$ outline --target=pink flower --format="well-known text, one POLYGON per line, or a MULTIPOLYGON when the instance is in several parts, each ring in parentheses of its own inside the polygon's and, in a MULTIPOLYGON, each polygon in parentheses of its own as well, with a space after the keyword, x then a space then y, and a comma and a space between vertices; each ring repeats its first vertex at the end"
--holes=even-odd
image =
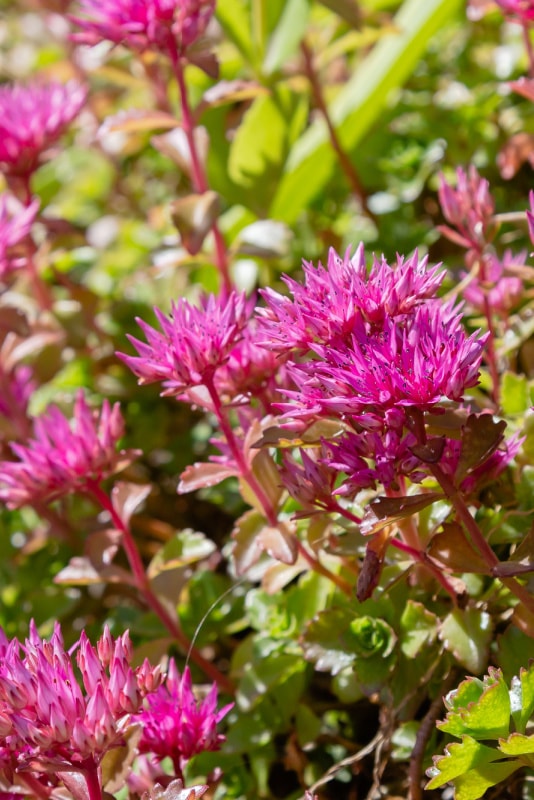
POLYGON ((330 340, 350 338, 353 329, 362 319, 373 325, 380 325, 385 319, 409 314, 423 301, 435 296, 445 273, 438 273, 438 267, 428 268, 426 257, 420 260, 417 253, 407 260, 398 255, 395 267, 388 265, 384 258, 379 260, 375 257, 368 275, 362 243, 352 257, 347 250, 343 259, 331 248, 326 267, 319 263, 316 268, 311 262, 303 262, 304 285, 288 277, 283 277, 293 296, 293 300, 268 288, 260 292, 268 306, 257 310, 262 323, 264 346, 281 351, 292 349, 306 350, 312 343, 327 344, 330 340))
POLYGON ((120 470, 139 454, 135 451, 117 451, 116 446, 124 431, 124 425, 118 403, 111 407, 106 399, 100 413, 92 411, 87 404, 81 389, 77 395, 74 407, 74 419, 70 423, 57 406, 51 405, 42 416, 34 420, 34 437, 25 444, 11 443, 11 450, 18 460, 0 462, 0 497, 11 509, 38 502, 47 502, 77 489, 83 490, 89 481, 99 481, 120 470))
POLYGON ((3 633, 0 649, 0 746, 9 748, 16 756, 18 771, 38 767, 45 770, 95 772, 106 751, 123 744, 125 731, 133 724, 133 716, 139 709, 145 695, 159 686, 161 672, 146 661, 134 670, 131 666, 132 648, 128 633, 114 640, 107 628, 95 649, 83 631, 79 640, 69 651, 65 650, 59 623, 55 624, 53 634, 49 641, 39 638, 35 625, 31 622, 29 637, 23 645, 16 639, 8 641, 3 633))
POLYGON ((489 184, 487 180, 481 178, 475 167, 471 165, 467 173, 459 167, 456 176, 456 188, 453 188, 441 174, 438 195, 443 215, 452 227, 446 226, 440 226, 440 230, 447 238, 464 248, 477 250, 493 238, 493 224, 494 202, 489 190, 489 184))
POLYGON ((121 43, 135 50, 142 50, 152 47, 172 53, 182 53, 203 34, 214 12, 215 0, 80 0, 79 7, 81 14, 72 17, 73 22, 83 29, 83 33, 73 35, 76 40, 89 44, 96 44, 105 38, 117 44, 121 43))
POLYGON ((279 405, 290 416, 312 417, 316 415, 347 414, 360 418, 362 414, 380 415, 399 406, 412 406, 424 410, 446 398, 457 401, 461 399, 465 390, 477 384, 483 349, 487 336, 479 336, 477 332, 468 337, 462 325, 458 308, 433 301, 417 308, 403 325, 395 319, 387 319, 381 329, 375 331, 361 319, 355 324, 349 341, 333 341, 326 345, 314 345, 310 348, 318 358, 288 365, 288 371, 298 390, 283 390, 292 402, 279 405))
POLYGON ((519 21, 527 23, 534 20, 534 0, 495 0, 505 14, 518 19, 519 21))
POLYGON ((241 339, 250 315, 250 306, 244 294, 230 293, 228 297, 204 296, 201 300, 200 307, 195 307, 182 298, 172 305, 170 318, 156 308, 155 313, 161 328, 162 334, 140 319, 136 320, 146 336, 148 345, 131 336, 127 336, 138 353, 138 358, 120 353, 117 354, 138 377, 140 384, 162 381, 164 388, 163 395, 179 396, 189 388, 212 383, 217 369, 228 361, 231 351, 241 339))
POLYGON ((478 311, 485 313, 485 301, 492 311, 506 317, 507 313, 519 303, 523 295, 523 281, 516 275, 507 273, 525 264, 526 252, 523 251, 514 256, 510 250, 506 250, 502 259, 491 253, 484 258, 484 275, 480 272, 473 277, 465 287, 462 294, 467 302, 478 311))
POLYGON ((25 86, 17 84, 0 87, 0 162, 8 175, 20 177, 27 180, 41 163, 44 153, 63 133, 79 112, 86 100, 86 88, 74 81, 64 84, 54 82, 44 83, 35 82, 25 86))
MULTIPOLYGON (((0 197, 0 279, 4 280, 12 272, 26 265, 26 258, 18 247, 29 234, 39 208, 39 200, 35 199, 26 207, 22 206, 18 201, 7 193, 2 193, 0 197)), ((2 145, 0 140, 0 151, 2 145)))
POLYGON ((181 677, 174 662, 171 658, 165 683, 155 692, 146 697, 146 705, 134 719, 142 726, 142 735, 139 745, 140 753, 152 753, 158 760, 169 757, 175 766, 176 774, 180 776, 185 763, 193 756, 201 752, 218 750, 225 737, 217 733, 216 726, 234 705, 230 704, 217 711, 217 686, 213 684, 207 696, 198 702, 193 691, 189 667, 185 668, 181 677))
POLYGON ((299 461, 290 453, 282 450, 282 464, 279 469, 280 477, 285 488, 289 493, 302 507, 304 513, 299 512, 296 517, 304 516, 315 509, 320 508, 330 511, 337 511, 337 504, 333 497, 338 473, 337 469, 330 468, 329 462, 332 458, 332 443, 322 441, 320 447, 314 448, 299 448, 299 461))

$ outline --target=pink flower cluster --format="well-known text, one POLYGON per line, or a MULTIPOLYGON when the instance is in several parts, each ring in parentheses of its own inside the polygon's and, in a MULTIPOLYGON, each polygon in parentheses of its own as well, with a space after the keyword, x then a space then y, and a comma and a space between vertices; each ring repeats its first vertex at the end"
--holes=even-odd
POLYGON ((124 425, 118 403, 112 407, 105 399, 100 413, 91 411, 80 389, 76 397, 71 424, 57 406, 51 405, 44 414, 34 420, 34 438, 24 444, 10 443, 11 450, 18 460, 0 462, 0 499, 13 509, 27 504, 47 502, 77 489, 82 491, 90 481, 98 482, 123 468, 138 455, 137 451, 116 451, 117 443, 124 433, 124 425))
POLYGON ((134 719, 142 725, 142 735, 139 745, 140 752, 153 755, 159 761, 167 757, 172 760, 177 775, 181 775, 184 765, 196 754, 207 751, 218 750, 225 737, 217 733, 217 725, 234 705, 230 704, 217 711, 217 686, 213 684, 207 696, 202 700, 198 701, 194 694, 189 667, 185 668, 182 677, 178 671, 175 661, 171 658, 165 680, 158 690, 147 697, 145 706, 134 719))
POLYGON ((118 44, 123 44, 135 50, 143 50, 151 47, 172 53, 182 53, 203 34, 213 14, 216 0, 79 0, 79 13, 71 18, 83 31, 74 35, 75 40, 89 44, 98 44, 103 38, 118 44))
POLYGON ((107 751, 123 743, 126 730, 133 724, 133 716, 139 709, 145 695, 158 689, 161 678, 159 667, 152 667, 147 660, 137 669, 131 668, 132 648, 128 633, 114 640, 107 628, 94 648, 83 631, 78 642, 69 650, 65 649, 60 627, 57 622, 49 642, 39 636, 35 625, 31 622, 29 636, 23 645, 16 639, 9 641, 0 628, 0 746, 13 754, 18 770, 94 771, 107 751))
POLYGON ((26 85, 17 84, 0 87, 0 163, 8 177, 15 176, 27 180, 40 164, 44 153, 63 133, 80 111, 85 102, 87 93, 86 88, 72 80, 68 84, 36 82, 26 85))
POLYGON ((522 22, 526 23, 534 21, 534 0, 495 0, 505 14, 517 19, 522 22))

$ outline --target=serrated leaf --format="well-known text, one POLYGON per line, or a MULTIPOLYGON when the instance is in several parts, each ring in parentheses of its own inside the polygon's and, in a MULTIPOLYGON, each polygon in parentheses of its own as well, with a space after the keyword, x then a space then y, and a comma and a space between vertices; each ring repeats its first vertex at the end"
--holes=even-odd
POLYGON ((231 536, 234 541, 234 546, 232 552, 237 574, 242 575, 259 560, 263 552, 258 537, 266 523, 264 517, 255 510, 251 510, 244 513, 235 523, 231 536))
POLYGON ((454 781, 455 787, 455 800, 477 800, 483 796, 487 789, 503 781, 519 768, 522 766, 519 762, 513 761, 507 761, 505 762, 483 764, 465 774, 461 775, 454 781))
POLYGON ((534 735, 528 736, 518 733, 513 733, 506 739, 499 739, 499 750, 507 755, 517 756, 530 754, 534 754, 534 735))
MULTIPOLYGON (((456 783, 457 779, 470 773, 478 774, 480 770, 500 757, 500 753, 495 749, 482 744, 466 734, 460 743, 455 742, 448 745, 445 750, 445 755, 435 758, 433 768, 429 771, 434 775, 425 788, 428 790, 438 788, 451 781, 456 783)), ((474 795, 472 800, 482 796, 483 790, 478 795, 474 795)))
POLYGON ((437 635, 438 618, 421 603, 409 599, 400 619, 401 633, 400 646, 403 653, 409 658, 415 658, 422 648, 432 643, 435 639, 437 635))
POLYGON ((350 625, 354 618, 354 613, 348 609, 334 608, 319 613, 308 623, 300 640, 304 653, 305 658, 313 663, 318 671, 328 672, 335 675, 348 666, 354 663, 356 656, 355 652, 346 647, 346 640, 350 625))
POLYGON ((446 649, 453 654, 460 664, 470 672, 475 674, 483 672, 487 662, 493 629, 490 614, 470 607, 469 609, 456 609, 447 616, 443 621, 439 635, 446 649))

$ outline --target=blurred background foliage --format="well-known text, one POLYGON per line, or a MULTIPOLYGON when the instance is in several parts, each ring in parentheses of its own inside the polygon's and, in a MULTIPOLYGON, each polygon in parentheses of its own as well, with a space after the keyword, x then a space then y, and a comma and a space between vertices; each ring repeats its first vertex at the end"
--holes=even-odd
MULTIPOLYGON (((199 756, 188 765, 191 780, 224 770, 215 797, 301 797, 304 788, 327 776, 319 792, 336 799, 387 796, 405 797, 408 763, 421 721, 454 661, 475 674, 498 662, 510 678, 532 653, 530 640, 502 619, 487 620, 479 610, 453 611, 428 595, 424 586, 407 587, 401 562, 386 575, 393 588, 362 605, 343 597, 327 579, 312 573, 271 594, 232 575, 224 558, 233 522, 246 509, 234 481, 179 497, 175 489, 182 469, 211 452, 212 419, 159 395, 157 386, 140 387, 114 353, 128 348, 126 333, 136 333, 135 316, 153 321, 153 304, 168 312, 171 299, 218 288, 209 245, 192 256, 183 246, 172 218, 171 203, 192 193, 178 152, 141 65, 121 47, 76 48, 69 40, 68 3, 0 0, 0 74, 3 81, 24 80, 39 72, 62 80, 83 75, 91 87, 89 103, 57 153, 35 176, 32 189, 40 197, 52 244, 42 268, 55 293, 54 315, 63 332, 61 340, 41 347, 32 359, 39 383, 30 409, 37 414, 52 400, 67 409, 80 385, 96 400, 103 396, 120 401, 127 423, 126 447, 142 447, 143 457, 127 469, 127 480, 152 483, 153 491, 132 524, 147 564, 157 557, 168 565, 158 576, 161 591, 177 604, 183 629, 220 665, 239 677, 237 703, 229 718, 225 750, 199 756)), ((470 21, 460 0, 218 0, 212 45, 219 62, 219 75, 188 66, 187 79, 199 125, 204 131, 209 182, 221 202, 220 226, 232 257, 232 275, 239 288, 281 287, 281 273, 299 275, 301 260, 325 260, 330 246, 342 253, 360 243, 390 259, 417 249, 433 262, 444 261, 453 279, 463 265, 461 252, 439 235, 438 175, 474 163, 491 184, 499 212, 524 211, 532 181, 531 160, 534 123, 532 103, 511 92, 507 83, 527 71, 521 32, 488 4, 487 15, 470 21), (320 104, 329 108, 350 175, 332 146, 320 104), (516 134, 526 135, 521 153, 509 146, 516 134)), ((63 572, 71 556, 85 551, 102 522, 87 499, 69 496, 47 519, 30 510, 1 512, 0 563, 0 623, 9 635, 24 636, 32 616, 45 632, 57 618, 73 640, 83 627, 96 637, 107 620, 116 634, 129 627, 141 654, 157 658, 169 645, 161 623, 140 608, 130 589, 119 584, 74 579, 63 572), (61 524, 69 525, 69 544, 47 534, 61 524)), ((526 244, 526 231, 503 227, 503 241, 517 249, 526 244)), ((166 65, 146 54, 144 69, 159 68, 170 84, 166 65)), ((471 575, 471 595, 483 597, 483 580, 471 575)), ((502 532, 504 543, 517 539, 517 524, 502 532)), ((427 766, 438 735, 430 736, 425 757, 427 766)), ((177 93, 170 85, 171 110, 177 112, 177 93)), ((10 291, 24 294, 24 284, 10 291)))

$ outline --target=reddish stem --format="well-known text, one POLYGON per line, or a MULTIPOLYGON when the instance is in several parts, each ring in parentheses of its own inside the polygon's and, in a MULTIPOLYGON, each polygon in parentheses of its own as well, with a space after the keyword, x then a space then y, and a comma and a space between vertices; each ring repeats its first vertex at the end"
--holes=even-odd
POLYGON ((341 167, 346 176, 353 193, 357 197, 368 214, 372 217, 367 206, 367 198, 366 193, 351 161, 340 142, 337 132, 333 124, 313 62, 313 55, 305 40, 301 44, 301 49, 304 59, 305 74, 309 81, 315 102, 325 121, 329 134, 331 145, 337 156, 341 167))
POLYGON ((100 777, 98 767, 92 760, 90 763, 84 763, 84 775, 88 791, 88 796, 89 800, 102 800, 103 795, 100 777))
POLYGON ((326 567, 314 556, 309 552, 301 541, 297 539, 297 545, 299 552, 312 568, 317 573, 327 578, 331 581, 346 595, 351 599, 353 595, 353 588, 349 583, 339 576, 334 573, 326 567))
MULTIPOLYGON (((188 94, 184 73, 183 62, 174 46, 170 52, 175 76, 178 84, 180 96, 182 116, 182 127, 186 136, 189 148, 191 161, 193 182, 195 190, 199 193, 205 193, 209 188, 208 180, 199 155, 195 138, 195 124, 189 103, 188 94)), ((215 256, 224 291, 228 294, 232 289, 232 283, 229 273, 229 268, 226 247, 221 233, 216 221, 214 221, 211 228, 215 245, 215 256)))
MULTIPOLYGON (((489 571, 493 576, 495 567, 499 565, 499 560, 488 543, 465 502, 464 498, 438 464, 431 464, 430 467, 436 479, 454 508, 458 517, 463 524, 475 546, 487 565, 489 571)), ((498 576, 498 580, 510 590, 528 610, 534 616, 534 598, 526 588, 513 577, 498 576)))
POLYGON ((392 546, 401 551, 411 556, 417 562, 427 569, 451 597, 456 605, 458 601, 458 597, 457 593, 449 582, 444 574, 435 562, 424 552, 412 547, 404 542, 396 538, 391 538, 389 541, 392 546))
POLYGON ((138 549, 129 527, 117 512, 111 500, 96 481, 88 481, 87 486, 89 491, 101 507, 109 513, 115 528, 122 533, 122 542, 137 588, 142 594, 147 604, 163 623, 170 633, 198 666, 227 693, 234 694, 235 689, 231 681, 217 669, 215 665, 205 659, 202 655, 191 643, 180 627, 176 619, 172 617, 153 591, 145 571, 144 565, 138 549))

